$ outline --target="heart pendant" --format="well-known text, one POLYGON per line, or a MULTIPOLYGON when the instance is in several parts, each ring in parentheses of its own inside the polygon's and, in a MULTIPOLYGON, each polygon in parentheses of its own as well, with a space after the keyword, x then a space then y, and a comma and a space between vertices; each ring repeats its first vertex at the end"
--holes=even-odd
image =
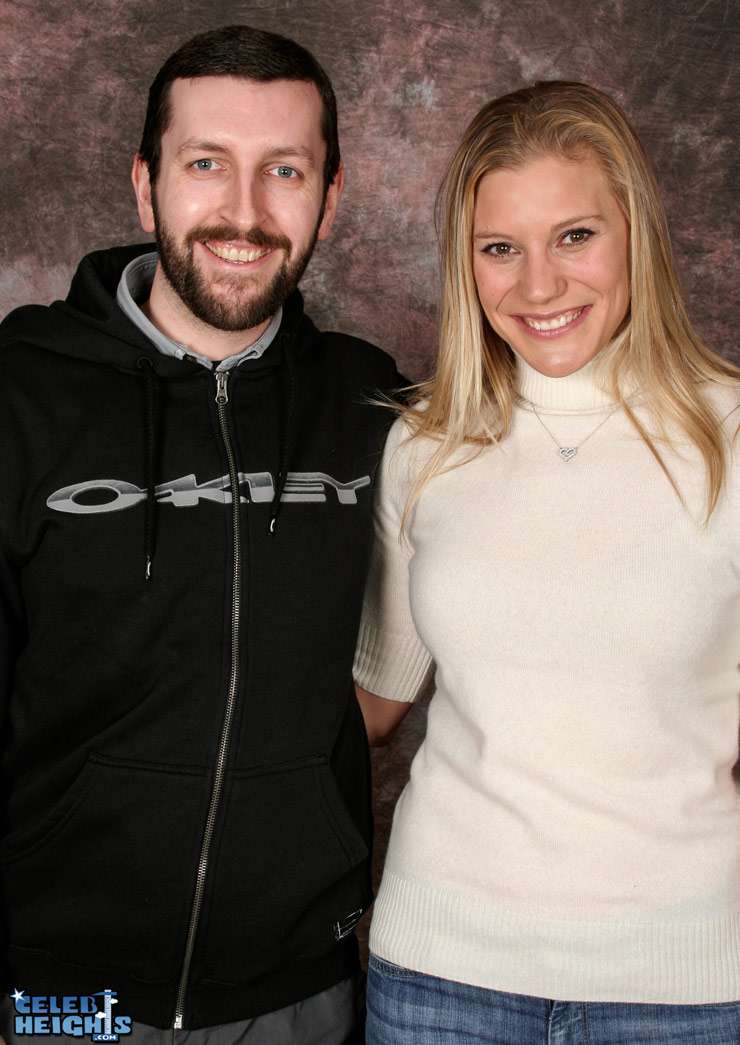
POLYGON ((577 447, 561 447, 558 452, 560 457, 564 461, 568 461, 576 455, 577 451, 577 447))

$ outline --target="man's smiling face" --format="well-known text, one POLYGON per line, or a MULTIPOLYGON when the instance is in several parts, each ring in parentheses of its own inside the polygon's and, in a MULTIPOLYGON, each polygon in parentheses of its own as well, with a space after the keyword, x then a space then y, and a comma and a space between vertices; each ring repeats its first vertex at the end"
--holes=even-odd
POLYGON ((160 168, 153 187, 145 164, 137 157, 133 175, 143 228, 155 232, 160 260, 150 298, 153 312, 173 317, 182 341, 182 326, 192 326, 195 336, 203 325, 223 331, 249 331, 258 336, 300 279, 317 241, 330 233, 341 188, 341 172, 325 193, 324 170, 326 147, 321 130, 322 102, 314 83, 281 79, 265 83, 226 76, 206 76, 172 82, 169 99, 170 121, 162 137, 160 168))

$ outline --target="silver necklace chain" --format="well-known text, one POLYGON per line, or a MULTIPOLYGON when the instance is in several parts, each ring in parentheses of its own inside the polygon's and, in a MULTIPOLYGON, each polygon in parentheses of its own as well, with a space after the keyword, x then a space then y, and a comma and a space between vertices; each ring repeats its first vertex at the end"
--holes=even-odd
POLYGON ((609 412, 590 433, 575 446, 568 446, 562 445, 545 423, 539 414, 533 402, 529 400, 525 400, 531 407, 536 417, 548 435, 555 444, 558 449, 558 454, 565 463, 575 457, 578 451, 609 419, 619 408, 620 404, 615 405, 609 412))

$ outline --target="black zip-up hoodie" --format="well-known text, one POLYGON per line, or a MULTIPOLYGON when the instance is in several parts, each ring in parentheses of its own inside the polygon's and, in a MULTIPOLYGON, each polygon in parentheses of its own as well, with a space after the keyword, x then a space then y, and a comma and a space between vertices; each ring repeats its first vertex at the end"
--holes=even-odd
POLYGON ((124 266, 149 246, 93 253, 82 261, 66 302, 16 309, 2 326, 0 400, 0 667, 5 826, 2 847, 4 987, 32 994, 79 995, 114 989, 121 1013, 156 1026, 206 1027, 271 1011, 324 989, 357 969, 353 925, 369 903, 370 796, 367 745, 350 678, 371 534, 371 494, 390 412, 369 402, 374 393, 397 387, 401 380, 390 357, 367 343, 339 334, 316 332, 297 292, 286 302, 280 332, 261 360, 243 362, 223 379, 196 362, 163 356, 117 307, 114 296, 124 266))

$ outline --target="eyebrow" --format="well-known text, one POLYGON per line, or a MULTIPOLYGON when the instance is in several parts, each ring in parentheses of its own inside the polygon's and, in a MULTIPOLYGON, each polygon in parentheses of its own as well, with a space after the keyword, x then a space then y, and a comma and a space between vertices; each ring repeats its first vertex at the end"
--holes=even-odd
MULTIPOLYGON (((553 226, 551 231, 556 232, 562 229, 573 228, 586 222, 593 221, 604 221, 604 215, 598 214, 584 215, 570 218, 553 226)), ((474 240, 485 239, 497 239, 506 240, 511 237, 504 234, 500 234, 494 231, 484 230, 474 235, 474 240)))
MULTIPOLYGON (((301 145, 286 144, 270 148, 264 157, 264 162, 270 162, 274 160, 294 158, 302 159, 311 170, 315 170, 317 165, 312 151, 306 147, 301 145)), ((186 141, 177 149, 176 156, 180 157, 193 152, 208 154, 230 152, 231 148, 227 143, 201 139, 191 139, 186 141)))

